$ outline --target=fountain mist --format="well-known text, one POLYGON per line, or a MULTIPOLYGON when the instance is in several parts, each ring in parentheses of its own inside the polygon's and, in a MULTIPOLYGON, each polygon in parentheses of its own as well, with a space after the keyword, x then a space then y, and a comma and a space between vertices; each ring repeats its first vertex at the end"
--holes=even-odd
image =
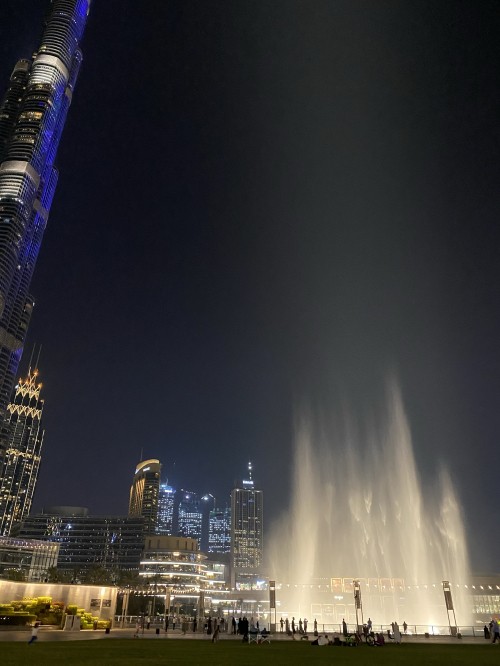
POLYGON ((273 527, 270 549, 270 573, 281 585, 282 612, 311 617, 321 614, 324 621, 339 622, 345 616, 355 621, 351 580, 360 578, 365 618, 369 615, 384 624, 396 619, 414 624, 448 625, 441 585, 442 580, 451 581, 458 624, 470 624, 470 611, 464 597, 464 586, 468 581, 468 556, 460 509, 450 479, 443 469, 431 490, 423 490, 414 458, 410 433, 398 387, 394 385, 388 389, 387 410, 381 427, 370 427, 360 434, 347 417, 342 420, 342 425, 319 429, 312 417, 304 415, 297 429, 295 446, 293 496, 290 511, 273 527), (331 588, 329 598, 319 591, 327 585, 331 588))

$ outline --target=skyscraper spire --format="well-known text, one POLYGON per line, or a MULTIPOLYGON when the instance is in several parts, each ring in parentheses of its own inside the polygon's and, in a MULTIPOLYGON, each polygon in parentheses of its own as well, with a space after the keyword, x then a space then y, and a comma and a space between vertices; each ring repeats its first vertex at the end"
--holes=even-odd
MULTIPOLYGON (((51 0, 40 45, 32 60, 21 60, 15 65, 7 92, 0 106, 0 425, 5 422, 7 407, 18 368, 34 303, 33 297, 29 294, 30 285, 59 174, 53 165, 82 58, 79 46, 88 14, 89 0, 51 0)), ((8 434, 4 429, 0 438, 0 461, 5 450, 8 434)))

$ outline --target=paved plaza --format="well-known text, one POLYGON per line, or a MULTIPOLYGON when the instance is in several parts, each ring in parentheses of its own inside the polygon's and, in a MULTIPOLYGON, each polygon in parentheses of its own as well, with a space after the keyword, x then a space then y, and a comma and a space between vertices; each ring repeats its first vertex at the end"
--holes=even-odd
MULTIPOLYGON (((47 627, 41 627, 38 636, 38 642, 97 640, 134 639, 135 628, 113 628, 108 635, 104 630, 65 631, 47 627)), ((155 627, 139 631, 139 637, 134 640, 153 640, 157 641, 166 640, 190 641, 195 640, 210 642, 212 637, 203 632, 183 634, 180 630, 165 632, 162 628, 157 635, 155 627)), ((438 635, 427 638, 420 636, 403 636, 402 644, 446 644, 453 645, 462 644, 483 645, 490 642, 481 637, 475 637, 467 636, 460 639, 445 635, 438 635)), ((22 630, 6 630, 0 631, 0 641, 12 641, 17 642, 28 641, 31 634, 30 627, 22 630)), ((272 642, 293 642, 293 639, 284 633, 279 632, 270 636, 272 642)), ((242 641, 242 636, 222 633, 219 640, 223 642, 228 641, 242 641)), ((298 638, 294 642, 299 643, 306 641, 298 638)), ((314 636, 310 633, 309 641, 314 640, 314 636)))

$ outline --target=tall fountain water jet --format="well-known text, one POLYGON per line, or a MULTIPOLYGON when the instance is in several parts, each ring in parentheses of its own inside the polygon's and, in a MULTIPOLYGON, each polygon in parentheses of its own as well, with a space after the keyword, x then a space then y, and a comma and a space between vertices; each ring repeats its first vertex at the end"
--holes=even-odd
POLYGON ((458 624, 470 624, 471 620, 464 587, 469 581, 467 547, 460 509, 452 484, 445 470, 441 470, 433 484, 421 484, 414 457, 410 432, 399 389, 394 383, 387 391, 387 406, 381 425, 359 428, 347 415, 336 425, 319 424, 311 415, 303 415, 297 428, 294 459, 293 496, 290 511, 273 527, 270 549, 270 572, 281 585, 282 610, 309 617, 322 613, 322 606, 328 606, 328 618, 334 625, 347 614, 353 622, 354 602, 349 586, 353 579, 360 579, 365 615, 375 617, 381 625, 396 620, 422 625, 447 625, 448 621, 441 585, 444 579, 451 582, 458 624), (319 579, 332 593, 330 599, 320 592, 319 579))

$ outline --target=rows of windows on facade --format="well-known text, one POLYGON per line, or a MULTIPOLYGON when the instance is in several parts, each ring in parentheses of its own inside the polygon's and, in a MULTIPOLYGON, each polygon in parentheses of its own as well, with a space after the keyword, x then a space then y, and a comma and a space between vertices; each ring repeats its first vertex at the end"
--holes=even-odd
POLYGON ((236 483, 230 494, 230 503, 219 507, 215 495, 192 492, 182 489, 176 489, 161 480, 161 464, 157 458, 139 462, 135 470, 130 490, 128 516, 92 516, 87 508, 66 506, 49 507, 36 514, 29 514, 17 528, 14 538, 26 540, 33 544, 42 542, 57 546, 57 553, 44 553, 44 566, 37 567, 43 580, 51 556, 63 580, 69 582, 86 582, 96 566, 109 572, 108 582, 118 581, 128 574, 153 575, 161 562, 178 558, 199 564, 203 559, 210 562, 210 571, 235 588, 262 577, 263 549, 263 492, 255 486, 252 476, 252 467, 249 462, 247 478, 236 483))
MULTIPOLYGON (((41 386, 36 367, 31 367, 26 378, 17 380, 35 300, 29 291, 58 180, 56 156, 82 61, 80 45, 89 12, 90 0, 49 0, 40 41, 27 52, 33 57, 20 59, 14 66, 5 94, 0 103, 0 535, 11 535, 22 525, 30 511, 38 474, 43 439, 41 386)), ((17 546, 3 543, 0 552, 0 565, 12 556, 17 546)), ((53 561, 56 549, 47 546, 44 551, 48 558, 43 562, 53 561)), ((37 562, 37 547, 33 546, 33 557, 20 559, 37 562)))
POLYGON ((248 473, 247 478, 236 484, 230 494, 229 502, 218 502, 215 496, 210 493, 203 494, 182 488, 174 488, 166 482, 161 483, 161 463, 157 458, 142 461, 137 465, 130 491, 129 516, 140 516, 144 519, 146 532, 150 535, 173 536, 195 539, 200 550, 211 555, 230 557, 232 565, 239 569, 257 569, 262 565, 263 543, 263 492, 256 488, 252 475, 252 464, 248 463, 248 473))

